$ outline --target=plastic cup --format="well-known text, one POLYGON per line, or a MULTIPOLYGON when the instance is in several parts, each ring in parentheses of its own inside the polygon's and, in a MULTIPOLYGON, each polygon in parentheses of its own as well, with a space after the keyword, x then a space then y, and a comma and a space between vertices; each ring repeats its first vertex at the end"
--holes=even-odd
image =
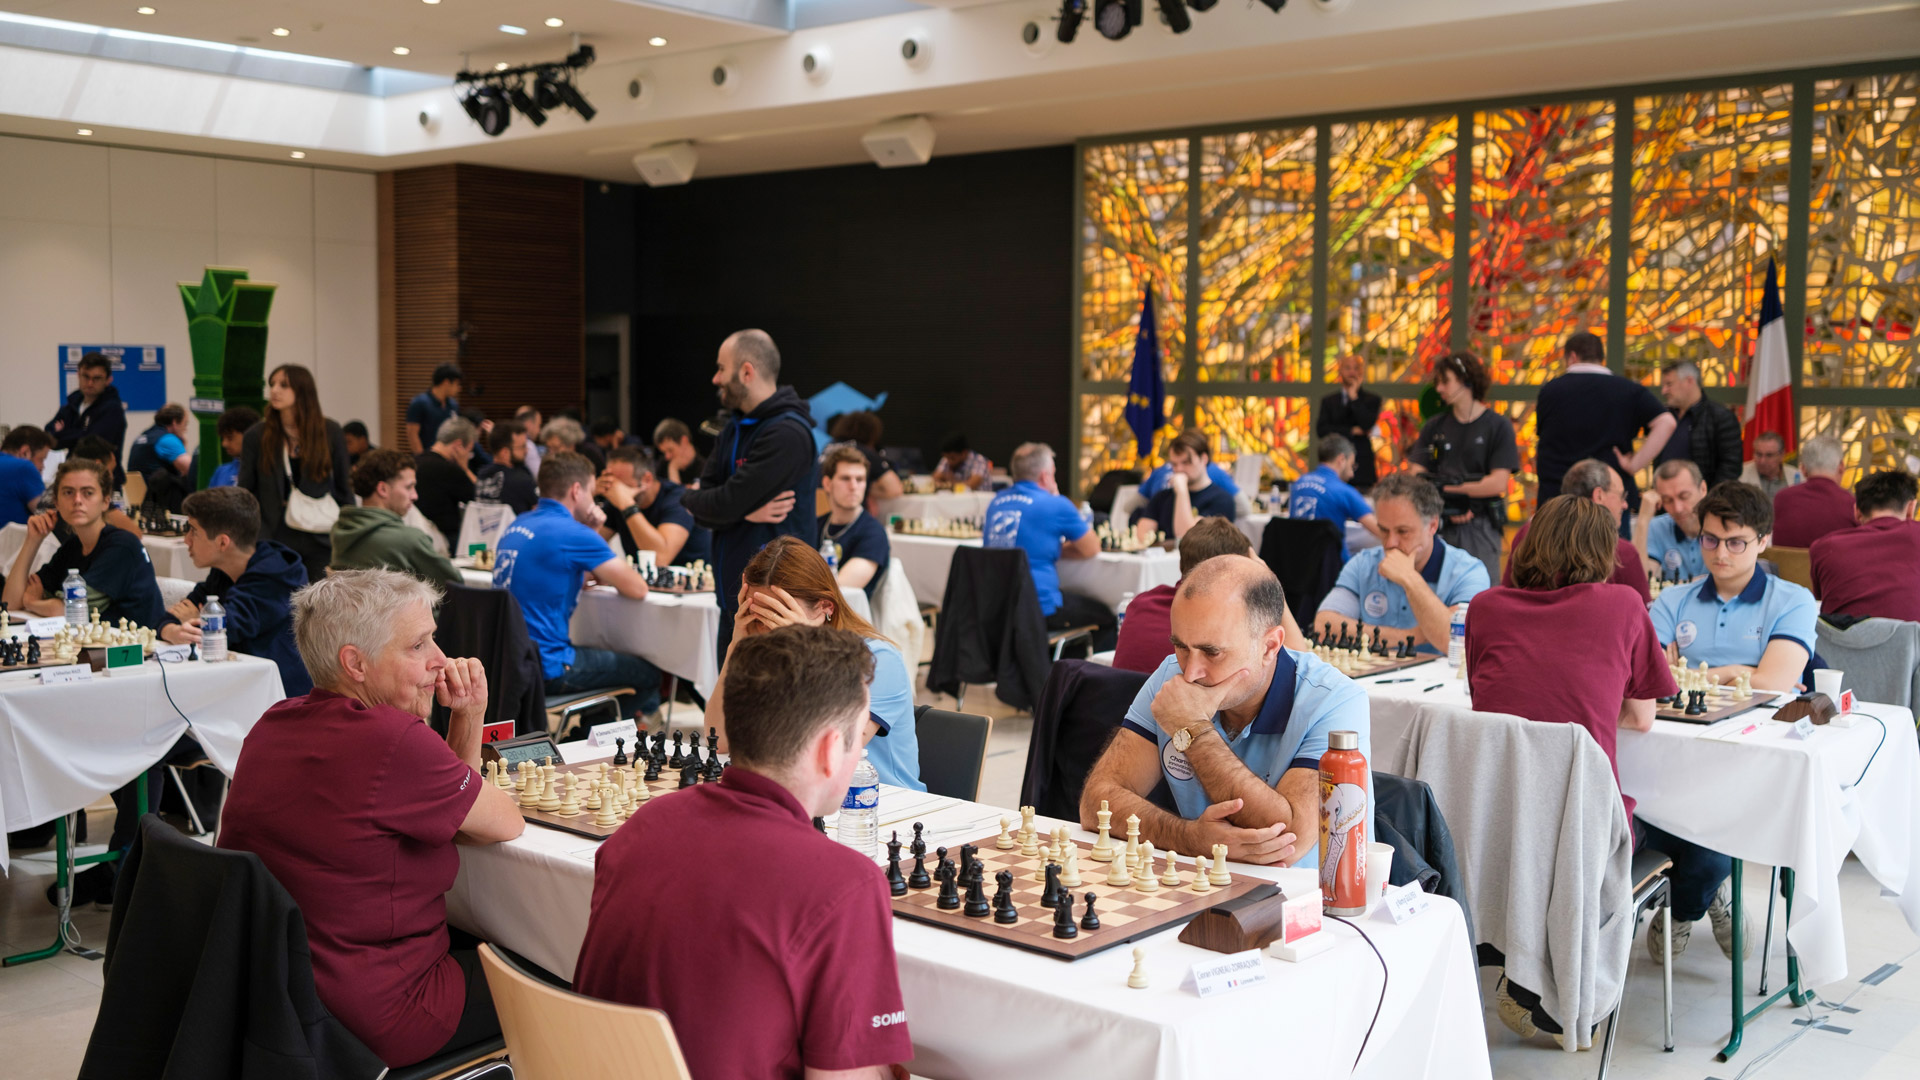
POLYGON ((1378 842, 1369 842, 1367 852, 1367 892, 1369 908, 1378 903, 1383 896, 1388 885, 1394 853, 1394 848, 1390 845, 1378 842))
POLYGON ((1814 688, 1816 692, 1825 695, 1837 705, 1840 700, 1844 677, 1844 671, 1837 669, 1822 668, 1814 670, 1814 688))

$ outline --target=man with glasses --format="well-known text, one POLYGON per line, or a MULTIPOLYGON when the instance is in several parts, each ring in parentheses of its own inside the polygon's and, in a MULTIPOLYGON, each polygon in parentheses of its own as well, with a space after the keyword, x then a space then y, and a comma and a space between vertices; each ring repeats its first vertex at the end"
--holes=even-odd
POLYGON ((1707 573, 1701 552, 1699 518, 1695 508, 1707 494, 1708 490, 1699 467, 1689 459, 1676 459, 1662 464, 1655 472, 1654 489, 1643 494, 1641 512, 1632 525, 1633 542, 1647 570, 1660 574, 1666 580, 1692 581, 1707 573))
MULTIPOLYGON (((1722 684, 1746 674, 1756 690, 1795 691, 1813 651, 1818 604, 1809 590, 1761 571, 1756 564, 1771 540, 1774 516, 1772 501, 1757 487, 1735 481, 1719 484, 1698 504, 1699 544, 1709 577, 1697 586, 1664 590, 1649 610, 1656 633, 1672 659, 1708 664, 1709 674, 1722 684)), ((1636 818, 1636 829, 1643 834, 1642 844, 1666 852, 1673 858, 1673 951, 1677 957, 1688 941, 1693 924, 1704 914, 1712 920, 1714 935, 1723 952, 1732 957, 1731 894, 1726 882, 1731 869, 1731 858, 1675 837, 1636 818)), ((1661 947, 1658 922, 1649 935, 1649 949, 1658 963, 1661 947)))

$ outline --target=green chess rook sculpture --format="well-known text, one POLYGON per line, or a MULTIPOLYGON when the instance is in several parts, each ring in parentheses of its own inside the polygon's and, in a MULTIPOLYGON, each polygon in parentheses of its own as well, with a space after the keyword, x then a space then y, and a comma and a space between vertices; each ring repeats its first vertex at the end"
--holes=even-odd
POLYGON ((267 322, 277 284, 248 281, 248 271, 242 268, 207 266, 200 282, 180 282, 178 286, 185 308, 194 367, 192 410, 200 424, 200 447, 214 451, 201 453, 196 487, 204 487, 226 455, 218 450, 217 421, 225 408, 244 405, 264 412, 264 361, 267 343, 267 322))

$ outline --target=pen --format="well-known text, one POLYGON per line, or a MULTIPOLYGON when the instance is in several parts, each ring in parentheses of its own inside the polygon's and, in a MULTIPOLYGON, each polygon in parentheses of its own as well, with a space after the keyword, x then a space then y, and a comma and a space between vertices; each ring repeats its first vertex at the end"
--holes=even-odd
POLYGON ((1442 683, 1440 684, 1434 684, 1425 688, 1420 692, 1425 693, 1442 688, 1446 684, 1442 683))
POLYGON ((1396 683, 1405 683, 1415 681, 1411 678, 1390 678, 1377 680, 1377 684, 1396 683))

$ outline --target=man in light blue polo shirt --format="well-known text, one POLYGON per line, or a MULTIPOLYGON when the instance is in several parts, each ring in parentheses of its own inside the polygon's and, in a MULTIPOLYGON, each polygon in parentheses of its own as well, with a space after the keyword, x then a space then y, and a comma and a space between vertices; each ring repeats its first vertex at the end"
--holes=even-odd
MULTIPOLYGON (((1722 682, 1747 674, 1756 690, 1794 691, 1816 644, 1817 601, 1806 588, 1766 574, 1756 564, 1771 539, 1773 503, 1759 487, 1739 482, 1724 482, 1698 503, 1699 540, 1710 576, 1698 585, 1664 590, 1649 611, 1658 639, 1682 660, 1709 664, 1709 673, 1722 682)), ((1732 957, 1730 857, 1685 841, 1635 816, 1638 828, 1646 835, 1640 846, 1651 846, 1672 856, 1673 952, 1677 956, 1689 939, 1693 924, 1705 913, 1723 952, 1732 957)), ((1656 958, 1661 955, 1657 924, 1648 947, 1656 958)))
POLYGON ((1115 648, 1118 621, 1114 612, 1097 599, 1061 590, 1056 564, 1060 558, 1088 559, 1099 555, 1099 540, 1072 502, 1058 493, 1054 452, 1044 443, 1025 443, 1016 449, 1008 465, 1013 485, 997 494, 988 506, 983 529, 983 546, 991 548, 1020 547, 1026 551, 1042 614, 1050 631, 1091 625, 1096 627, 1091 647, 1095 653, 1115 648))
POLYGON ((1345 525, 1350 521, 1357 522, 1377 537, 1382 534, 1373 510, 1362 495, 1348 483, 1354 473, 1356 458, 1353 443, 1343 435, 1331 434, 1320 440, 1317 453, 1320 465, 1294 482, 1289 495, 1287 516, 1293 520, 1318 519, 1333 522, 1342 532, 1341 558, 1343 563, 1352 557, 1345 539, 1345 525))
POLYGON ((1463 549, 1448 545, 1437 534, 1445 502, 1431 483, 1414 473, 1394 473, 1382 479, 1371 491, 1384 547, 1362 551, 1345 564, 1331 592, 1324 598, 1313 620, 1320 635, 1338 635, 1359 623, 1408 633, 1390 636, 1392 645, 1409 635, 1421 653, 1443 652, 1449 640, 1452 609, 1490 586, 1484 563, 1463 549))
MULTIPOLYGON (((1356 731, 1361 752, 1370 756, 1368 700, 1358 685, 1310 653, 1285 649, 1285 598, 1278 580, 1262 562, 1245 556, 1225 555, 1204 561, 1182 580, 1169 615, 1174 654, 1163 662, 1138 693, 1119 731, 1091 770, 1079 807, 1083 826, 1093 830, 1102 801, 1109 805, 1114 833, 1123 835, 1128 816, 1140 818, 1140 837, 1164 851, 1207 856, 1215 844, 1226 844, 1229 859, 1243 862, 1318 867, 1319 762, 1333 730, 1356 731)), ((1366 816, 1371 837, 1373 814, 1369 804, 1366 816)))
POLYGON ((1701 527, 1697 506, 1709 493, 1698 467, 1692 460, 1681 458, 1665 462, 1656 470, 1653 490, 1643 493, 1642 508, 1633 525, 1633 540, 1648 569, 1668 581, 1693 581, 1707 574, 1707 568, 1701 552, 1701 527), (1656 511, 1666 511, 1657 517, 1656 511))

